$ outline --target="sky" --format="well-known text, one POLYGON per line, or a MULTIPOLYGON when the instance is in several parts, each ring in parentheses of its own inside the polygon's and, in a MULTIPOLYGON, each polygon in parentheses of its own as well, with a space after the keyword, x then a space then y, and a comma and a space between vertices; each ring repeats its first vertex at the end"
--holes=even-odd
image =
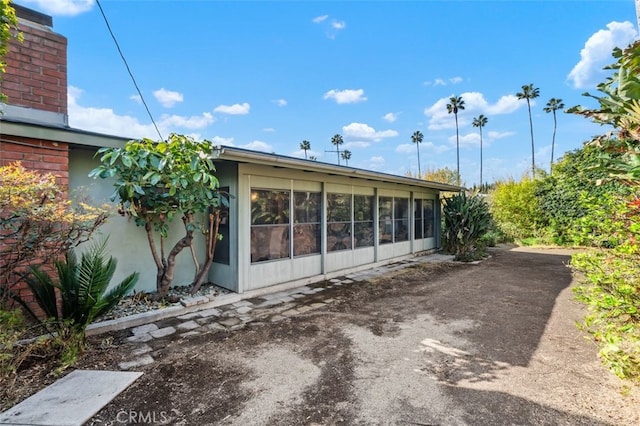
MULTIPOLYGON (((470 187, 480 181, 480 134, 471 121, 482 113, 489 119, 483 130, 483 180, 487 182, 520 177, 531 168, 531 136, 526 102, 515 97, 526 83, 539 89, 540 96, 531 102, 536 166, 549 170, 554 116, 542 110, 550 98, 561 98, 567 108, 576 105, 597 106, 584 92, 598 93, 595 87, 609 74, 601 68, 613 62, 612 47, 624 47, 638 37, 634 0, 579 1, 559 0, 515 1, 313 1, 103 0, 99 1, 161 135, 156 131, 113 41, 95 0, 15 0, 16 3, 53 16, 54 30, 68 38, 69 124, 75 128, 131 138, 165 138, 173 131, 220 144, 302 158, 301 141, 308 140, 318 161, 337 164, 338 158, 330 138, 339 133, 351 155, 349 166, 399 175, 418 172, 417 148, 410 138, 415 131, 423 132, 423 142, 419 146, 421 172, 443 168, 456 169, 456 119, 445 108, 451 96, 461 96, 467 107, 458 113, 460 169, 463 183, 470 187)), ((554 158, 579 147, 592 137, 608 130, 582 117, 558 111, 554 158)))

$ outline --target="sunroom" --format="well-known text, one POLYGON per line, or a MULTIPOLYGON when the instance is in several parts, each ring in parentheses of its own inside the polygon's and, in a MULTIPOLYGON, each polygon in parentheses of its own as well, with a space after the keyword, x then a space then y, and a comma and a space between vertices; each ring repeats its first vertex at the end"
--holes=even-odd
POLYGON ((213 154, 221 187, 231 195, 229 206, 220 228, 223 238, 216 247, 215 263, 210 274, 210 281, 239 293, 279 285, 300 285, 348 273, 438 249, 440 245, 440 216, 439 201, 441 192, 460 190, 457 186, 272 154, 268 154, 220 145, 213 154))

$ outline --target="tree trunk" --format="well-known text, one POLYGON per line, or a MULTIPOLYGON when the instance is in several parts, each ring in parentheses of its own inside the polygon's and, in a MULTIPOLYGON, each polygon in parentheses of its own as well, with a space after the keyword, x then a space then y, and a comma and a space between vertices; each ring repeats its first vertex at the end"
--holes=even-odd
MULTIPOLYGON (((193 231, 186 230, 186 235, 177 242, 171 250, 166 259, 162 259, 162 270, 158 269, 158 277, 159 281, 158 286, 158 290, 154 297, 154 300, 160 300, 165 298, 173 281, 176 264, 176 256, 184 249, 190 246, 193 240, 193 231)), ((185 223, 189 221, 189 215, 184 215, 182 219, 185 223)))
POLYGON ((216 244, 218 240, 219 226, 221 221, 220 210, 216 210, 215 212, 209 214, 209 231, 207 235, 207 248, 206 257, 203 265, 196 274, 191 291, 192 296, 198 291, 204 282, 211 267, 214 257, 216 244))

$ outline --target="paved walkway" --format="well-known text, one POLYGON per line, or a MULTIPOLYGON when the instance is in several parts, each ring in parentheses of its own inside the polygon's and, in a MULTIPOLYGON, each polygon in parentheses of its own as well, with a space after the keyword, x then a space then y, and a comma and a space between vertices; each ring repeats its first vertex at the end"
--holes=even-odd
POLYGON ((322 282, 240 301, 231 304, 188 313, 175 317, 162 319, 154 322, 130 328, 131 336, 126 339, 134 345, 131 360, 121 362, 119 366, 121 370, 132 370, 153 363, 154 359, 151 354, 156 349, 151 346, 161 344, 162 339, 188 338, 209 331, 232 331, 243 328, 250 322, 259 320, 276 322, 295 315, 323 307, 334 302, 335 299, 313 296, 327 289, 366 280, 419 263, 428 262, 434 263, 452 260, 452 256, 433 254, 412 258, 322 282))

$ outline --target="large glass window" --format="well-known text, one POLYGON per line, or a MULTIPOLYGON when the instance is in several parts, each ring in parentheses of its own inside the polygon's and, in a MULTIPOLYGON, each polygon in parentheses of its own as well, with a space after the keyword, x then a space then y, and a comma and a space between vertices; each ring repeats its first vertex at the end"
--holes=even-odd
POLYGON ((374 245, 374 196, 358 195, 354 195, 354 244, 356 248, 361 247, 369 247, 374 245))
POLYGON ((313 254, 320 253, 321 249, 321 194, 318 192, 294 192, 294 214, 293 237, 293 250, 294 256, 313 254))
POLYGON ((433 198, 428 200, 423 200, 423 218, 424 224, 423 228, 424 232, 424 238, 434 237, 434 225, 435 221, 434 210, 434 202, 433 198))
POLYGON ((393 197, 379 197, 379 244, 393 243, 393 197))
POLYGON ((409 238, 409 202, 408 198, 394 198, 394 242, 407 241, 409 238))
POLYGON ((352 198, 351 194, 333 193, 327 193, 327 252, 350 249, 352 248, 352 221, 351 204, 352 198))
POLYGON ((290 257, 289 215, 290 211, 290 191, 252 189, 251 194, 251 262, 258 262, 290 257))
POLYGON ((423 204, 423 200, 419 199, 414 199, 414 239, 423 239, 423 207, 422 209, 423 204))

